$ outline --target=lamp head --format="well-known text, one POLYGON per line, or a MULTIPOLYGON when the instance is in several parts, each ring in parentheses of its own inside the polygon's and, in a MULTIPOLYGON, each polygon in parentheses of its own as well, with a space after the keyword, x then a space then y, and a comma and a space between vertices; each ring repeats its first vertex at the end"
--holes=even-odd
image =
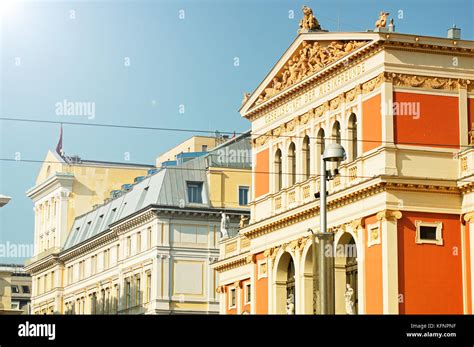
POLYGON ((336 143, 331 143, 326 146, 326 147, 323 154, 323 160, 327 162, 340 162, 346 159, 346 153, 344 149, 340 144, 336 143))

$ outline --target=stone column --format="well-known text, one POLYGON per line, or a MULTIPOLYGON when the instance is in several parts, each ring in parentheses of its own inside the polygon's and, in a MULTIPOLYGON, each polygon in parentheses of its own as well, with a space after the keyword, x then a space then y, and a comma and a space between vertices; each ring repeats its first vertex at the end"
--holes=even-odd
POLYGON ((398 297, 399 293, 398 288, 398 250, 397 227, 397 220, 401 218, 403 214, 400 211, 386 210, 377 213, 377 218, 380 222, 381 226, 382 258, 382 277, 383 299, 383 314, 399 314, 399 306, 398 297))

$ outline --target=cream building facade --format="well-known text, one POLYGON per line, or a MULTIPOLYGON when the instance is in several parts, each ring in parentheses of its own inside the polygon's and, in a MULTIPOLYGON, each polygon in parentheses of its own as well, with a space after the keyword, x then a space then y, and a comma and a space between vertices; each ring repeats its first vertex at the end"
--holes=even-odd
POLYGON ((228 218, 229 235, 235 234, 241 217, 249 214, 248 206, 239 202, 240 184, 250 188, 251 177, 250 172, 251 162, 249 133, 219 146, 207 154, 188 161, 180 165, 151 170, 132 184, 113 194, 112 198, 75 218, 57 252, 47 254, 28 263, 27 269, 33 276, 32 310, 34 314, 128 314, 215 313, 219 311, 215 287, 217 282, 216 275, 210 268, 210 264, 218 259, 218 243, 222 222, 221 212, 225 212, 228 218), (246 163, 222 160, 221 153, 228 153, 229 149, 237 152, 246 147, 248 155, 246 163), (222 174, 223 170, 231 170, 226 176, 217 181, 212 177, 222 174), (221 193, 229 198, 222 200, 221 193), (222 201, 231 201, 225 205, 222 201))

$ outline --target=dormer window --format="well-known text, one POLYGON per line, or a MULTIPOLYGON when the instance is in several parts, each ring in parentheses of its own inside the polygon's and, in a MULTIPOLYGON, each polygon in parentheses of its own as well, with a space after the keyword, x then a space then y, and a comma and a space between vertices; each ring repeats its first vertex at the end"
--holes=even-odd
POLYGON ((187 182, 187 186, 188 202, 191 203, 201 203, 203 202, 202 195, 202 191, 203 183, 201 182, 187 182))

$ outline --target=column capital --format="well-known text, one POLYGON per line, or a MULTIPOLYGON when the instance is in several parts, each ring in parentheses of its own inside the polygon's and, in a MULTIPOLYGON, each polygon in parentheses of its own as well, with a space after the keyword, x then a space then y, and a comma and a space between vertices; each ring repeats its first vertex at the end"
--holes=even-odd
POLYGON ((402 212, 398 210, 384 210, 379 212, 376 215, 377 220, 382 221, 395 221, 402 218, 402 212))
POLYGON ((474 212, 470 212, 465 214, 464 214, 462 218, 462 221, 468 223, 474 222, 474 212))
POLYGON ((362 218, 356 219, 350 222, 349 224, 355 233, 359 228, 364 228, 365 226, 365 219, 363 216, 362 218))

